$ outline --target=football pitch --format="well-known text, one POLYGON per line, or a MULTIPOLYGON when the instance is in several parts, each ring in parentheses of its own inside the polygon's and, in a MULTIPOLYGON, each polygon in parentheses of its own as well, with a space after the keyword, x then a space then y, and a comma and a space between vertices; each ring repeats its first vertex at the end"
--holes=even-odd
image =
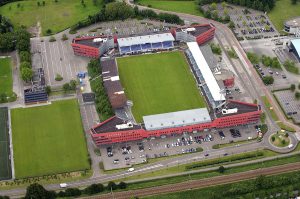
POLYGON ((13 85, 12 78, 12 73, 11 58, 7 57, 5 58, 0 58, 0 94, 4 93, 9 96, 10 95, 12 94, 12 89, 13 85))
POLYGON ((162 53, 126 57, 117 59, 119 73, 122 85, 125 89, 125 92, 128 99, 133 101, 132 111, 136 121, 138 122, 142 122, 142 116, 192 109, 206 107, 205 99, 200 94, 195 81, 191 73, 187 62, 183 53, 179 51, 174 52, 162 53))
POLYGON ((23 108, 13 109, 11 113, 14 156, 15 170, 16 178, 20 178, 75 171, 89 169, 88 156, 87 148, 80 116, 78 104, 76 100, 64 100, 54 102, 50 105, 30 108, 23 108))

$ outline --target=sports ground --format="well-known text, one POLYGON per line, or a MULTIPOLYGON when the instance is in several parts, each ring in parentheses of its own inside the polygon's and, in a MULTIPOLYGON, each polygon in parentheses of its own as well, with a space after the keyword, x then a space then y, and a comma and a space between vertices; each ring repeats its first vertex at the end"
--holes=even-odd
POLYGON ((45 175, 50 174, 89 169, 88 154, 78 104, 77 100, 66 100, 54 102, 50 105, 30 108, 23 108, 13 109, 11 113, 13 141, 15 169, 16 178, 20 178, 45 175))
POLYGON ((11 178, 11 169, 9 157, 9 144, 8 125, 8 109, 6 108, 0 108, 0 180, 9 179, 11 178))
POLYGON ((0 93, 4 93, 9 96, 10 95, 12 94, 12 84, 13 86, 12 79, 12 73, 11 58, 7 58, 9 57, 5 58, 0 58, 0 93))
POLYGON ((125 92, 128 99, 133 101, 132 111, 136 121, 141 123, 142 119, 142 116, 170 112, 206 107, 205 100, 200 94, 195 81, 191 73, 187 62, 183 53, 179 51, 175 51, 176 52, 161 53, 137 56, 133 56, 117 59, 119 73, 122 85, 125 89, 125 92))
POLYGON ((101 8, 102 4, 102 0, 96 0, 96 5, 94 5, 93 0, 84 0, 85 7, 83 6, 80 0, 75 1, 73 0, 59 0, 56 2, 53 0, 44 0, 45 4, 43 7, 42 1, 30 0, 21 1, 9 3, 5 5, 0 7, 0 13, 5 16, 9 18, 15 26, 23 25, 29 27, 36 26, 38 22, 40 22, 44 36, 47 30, 47 29, 51 29, 52 33, 56 33, 66 29, 71 26, 75 24, 79 21, 85 19, 90 15, 96 14, 101 8), (39 1, 40 6, 36 5, 39 1))

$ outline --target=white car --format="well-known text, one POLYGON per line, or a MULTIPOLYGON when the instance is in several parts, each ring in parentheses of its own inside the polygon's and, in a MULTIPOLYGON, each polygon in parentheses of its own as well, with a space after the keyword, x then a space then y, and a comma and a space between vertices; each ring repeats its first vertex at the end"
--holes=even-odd
POLYGON ((293 148, 293 144, 289 144, 288 147, 289 149, 293 148))
POLYGON ((128 172, 133 172, 135 170, 132 166, 132 168, 130 168, 129 167, 128 172))
POLYGON ((68 187, 67 183, 61 183, 60 186, 60 188, 67 188, 68 187))

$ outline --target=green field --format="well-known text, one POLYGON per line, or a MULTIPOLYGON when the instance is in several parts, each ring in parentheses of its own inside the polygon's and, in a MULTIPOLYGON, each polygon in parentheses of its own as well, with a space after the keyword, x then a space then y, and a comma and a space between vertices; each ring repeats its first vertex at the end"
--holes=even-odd
POLYGON ((84 170, 89 168, 87 149, 82 125, 80 115, 78 104, 76 100, 66 100, 54 102, 50 105, 31 108, 23 108, 13 109, 11 112, 13 143, 16 178, 21 178, 33 176, 37 176, 72 171, 84 170))
POLYGON ((0 108, 0 180, 6 179, 10 179, 11 177, 11 170, 9 156, 9 139, 7 121, 8 123, 8 109, 6 108, 0 108))
POLYGON ((136 121, 141 122, 142 120, 142 116, 156 114, 164 113, 197 108, 206 107, 204 98, 200 95, 196 85, 196 83, 191 73, 187 62, 183 53, 179 51, 174 52, 136 56, 117 59, 118 67, 121 81, 126 93, 127 98, 133 101, 133 105, 132 110, 135 117, 136 121))
POLYGON ((4 93, 9 96, 12 95, 12 87, 13 83, 12 78, 12 71, 11 58, 0 58, 0 93, 4 93))
POLYGON ((203 16, 203 14, 198 10, 198 6, 195 1, 191 0, 138 0, 138 3, 142 5, 149 6, 149 5, 153 8, 169 11, 184 13, 201 16, 203 16))
POLYGON ((42 6, 42 1, 30 0, 10 3, 0 7, 0 13, 8 18, 12 21, 14 25, 24 25, 28 27, 36 26, 39 21, 41 24, 43 34, 45 34, 47 29, 51 29, 53 33, 61 31, 75 24, 80 20, 84 19, 88 17, 88 15, 92 15, 96 13, 100 10, 102 4, 102 0, 98 0, 96 7, 93 3, 93 0, 84 0, 85 7, 82 5, 80 0, 60 0, 56 3, 52 0, 45 0, 45 6, 42 6), (37 2, 40 2, 40 6, 37 5, 37 2), (17 7, 19 3, 20 7, 17 7))
POLYGON ((276 5, 268 15, 270 19, 275 26, 278 31, 279 31, 283 30, 284 26, 284 22, 289 19, 295 17, 300 16, 300 3, 299 1, 296 5, 292 5, 290 0, 277 0, 276 3, 276 5))

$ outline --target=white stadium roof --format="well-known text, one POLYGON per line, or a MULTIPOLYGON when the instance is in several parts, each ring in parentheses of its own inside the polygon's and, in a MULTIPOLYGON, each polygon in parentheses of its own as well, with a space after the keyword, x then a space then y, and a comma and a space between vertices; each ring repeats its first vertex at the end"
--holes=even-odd
POLYGON ((117 39, 118 43, 119 47, 128 46, 143 44, 150 43, 155 43, 167 41, 173 41, 175 40, 172 34, 170 33, 163 33, 161 34, 157 34, 140 36, 121 38, 117 39))
POLYGON ((214 76, 199 47, 197 42, 187 42, 187 44, 192 55, 201 73, 210 92, 215 102, 216 101, 223 101, 225 100, 225 96, 224 95, 221 91, 221 89, 218 84, 214 76))
POLYGON ((146 130, 154 130, 168 128, 176 127, 180 126, 184 126, 202 123, 211 122, 211 119, 208 111, 207 108, 200 108, 198 109, 194 109, 175 112, 166 113, 153 115, 145 116, 143 116, 143 120, 145 125, 146 130))
POLYGON ((299 56, 300 56, 300 39, 294 39, 292 40, 291 41, 291 42, 295 48, 299 56))

